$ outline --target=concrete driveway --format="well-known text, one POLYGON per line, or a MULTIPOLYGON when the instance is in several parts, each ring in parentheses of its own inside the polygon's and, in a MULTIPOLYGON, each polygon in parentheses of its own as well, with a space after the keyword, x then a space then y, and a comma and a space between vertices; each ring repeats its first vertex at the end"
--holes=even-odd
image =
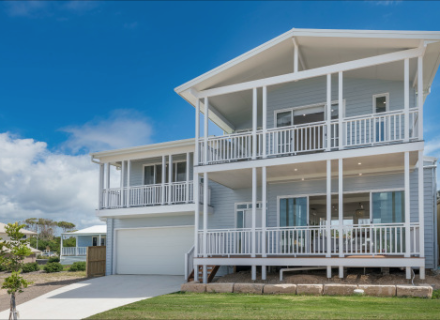
MULTIPOLYGON (((180 290, 180 286, 184 281, 184 276, 136 275, 115 275, 86 280, 60 288, 17 306, 19 313, 20 319, 80 319, 108 310, 144 299, 175 292, 180 290)), ((8 319, 9 314, 9 310, 0 313, 0 319, 8 319)))

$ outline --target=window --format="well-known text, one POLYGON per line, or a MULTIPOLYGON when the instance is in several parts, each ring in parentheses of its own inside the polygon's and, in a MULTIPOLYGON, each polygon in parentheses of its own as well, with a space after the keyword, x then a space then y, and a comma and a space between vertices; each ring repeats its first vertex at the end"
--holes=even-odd
POLYGON ((324 121, 324 106, 322 105, 312 107, 296 108, 292 108, 291 110, 285 111, 276 112, 276 127, 283 127, 287 126, 304 124, 309 123, 324 121))
POLYGON ((380 113, 387 112, 389 108, 389 94, 387 93, 383 94, 373 95, 373 112, 376 113, 380 113))
POLYGON ((276 126, 278 127, 291 126, 292 124, 292 112, 290 111, 286 112, 283 112, 277 113, 277 122, 276 126))
POLYGON ((307 203, 307 197, 301 197, 297 198, 279 198, 279 215, 280 227, 301 226, 307 226, 308 222, 308 218, 307 216, 308 212, 307 203))
POLYGON ((391 192, 376 192, 372 193, 373 217, 373 223, 394 223, 405 222, 404 203, 404 191, 393 191, 391 192))
POLYGON ((98 237, 92 237, 92 246, 97 246, 98 244, 98 237))
MULTIPOLYGON (((252 224, 252 203, 240 203, 235 205, 236 209, 236 228, 251 228, 252 224)), ((261 228, 262 224, 262 213, 261 209, 262 205, 261 202, 257 202, 256 219, 256 226, 257 228, 261 228)))
MULTIPOLYGON (((154 165, 146 165, 144 168, 144 185, 157 184, 162 184, 162 164, 156 164, 154 165)), ((186 181, 186 162, 173 162, 173 182, 177 182, 186 181)), ((165 171, 165 183, 169 183, 169 171, 168 164, 166 164, 165 171)))
POLYGON ((105 244, 106 240, 106 237, 105 236, 101 236, 101 244, 99 245, 103 246, 107 245, 105 244))

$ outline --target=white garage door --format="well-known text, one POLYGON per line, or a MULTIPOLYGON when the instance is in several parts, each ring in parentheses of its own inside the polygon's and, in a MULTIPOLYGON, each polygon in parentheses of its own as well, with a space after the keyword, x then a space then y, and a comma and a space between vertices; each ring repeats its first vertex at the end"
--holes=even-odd
POLYGON ((192 248, 194 241, 194 227, 163 227, 160 228, 122 229, 116 231, 116 274, 153 274, 176 275, 184 275, 184 255, 192 248))

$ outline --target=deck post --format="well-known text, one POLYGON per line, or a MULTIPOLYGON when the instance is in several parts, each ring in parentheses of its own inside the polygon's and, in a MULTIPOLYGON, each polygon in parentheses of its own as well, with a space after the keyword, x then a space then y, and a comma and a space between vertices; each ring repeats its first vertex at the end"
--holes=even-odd
POLYGON ((327 144, 326 151, 330 151, 331 149, 331 74, 327 74, 327 95, 326 108, 327 120, 326 118, 327 126, 327 144))
MULTIPOLYGON (((423 159, 423 150, 419 150, 418 153, 418 188, 419 220, 419 254, 421 258, 425 258, 424 241, 424 173, 423 164, 424 166, 423 159)), ((414 243, 414 247, 416 250, 416 243, 414 243)), ((413 231, 416 232, 416 230, 413 231)))
POLYGON ((120 195, 120 203, 121 203, 120 207, 124 207, 125 201, 125 196, 124 198, 125 191, 124 193, 125 183, 125 160, 123 160, 121 166, 121 173, 120 188, 121 188, 120 195))
POLYGON ((165 203, 165 190, 166 172, 166 156, 164 155, 162 155, 161 179, 161 204, 164 205, 165 203))
POLYGON ((254 281, 256 280, 256 265, 252 265, 251 268, 251 280, 254 281))
POLYGON ((408 59, 404 59, 404 141, 407 142, 409 141, 409 59, 407 58, 408 59))
POLYGON ((342 279, 344 278, 344 268, 343 266, 339 266, 339 278, 342 279))
POLYGON ((262 89, 262 157, 265 158, 267 157, 267 149, 266 151, 267 145, 267 136, 266 138, 267 132, 267 88, 265 85, 262 89))
MULTIPOLYGON (((339 72, 338 87, 338 140, 339 150, 340 150, 344 149, 344 141, 343 121, 344 113, 343 92, 343 72, 339 72)), ((335 148, 336 146, 336 131, 335 133, 335 148)))
POLYGON ((173 196, 172 191, 173 171, 173 158, 171 154, 169 156, 168 172, 169 170, 168 175, 169 175, 168 180, 169 185, 168 186, 168 204, 171 205, 173 196))
POLYGON ((257 155, 257 88, 253 88, 252 94, 253 92, 252 117, 252 159, 256 159, 257 155))
POLYGON ((101 246, 101 234, 99 234, 98 237, 98 241, 97 246, 101 246))
POLYGON ((194 166, 198 165, 199 164, 200 156, 200 147, 199 149, 200 143, 199 144, 200 134, 200 99, 197 99, 196 104, 196 109, 195 128, 195 142, 194 161, 194 166))
POLYGON ((130 195, 131 187, 130 189, 131 184, 130 180, 131 176, 131 160, 128 160, 127 167, 127 207, 130 207, 130 195))
POLYGON ((111 166, 109 162, 107 163, 106 164, 107 168, 106 169, 106 185, 107 193, 106 191, 107 196, 106 201, 106 207, 109 208, 110 202, 109 190, 110 188, 110 166, 111 166))
POLYGON ((203 235, 204 233, 203 242, 203 255, 206 259, 207 255, 207 239, 208 219, 208 173, 206 172, 204 173, 203 184, 203 235))
POLYGON ((423 77, 423 56, 419 56, 418 59, 418 71, 417 82, 418 90, 417 88, 418 94, 417 98, 418 114, 418 123, 417 121, 418 129, 418 138, 419 140, 423 140, 423 106, 424 102, 423 77))
POLYGON ((252 246, 251 257, 255 257, 256 255, 257 240, 256 237, 256 216, 257 194, 257 168, 253 166, 252 171, 252 221, 251 225, 252 241, 252 246))
POLYGON ((405 216, 405 250, 404 257, 410 257, 411 248, 410 225, 410 186, 409 157, 409 153, 407 150, 404 154, 404 184, 405 190, 404 194, 405 216))
POLYGON ((186 199, 186 203, 189 203, 189 194, 190 196, 189 187, 189 182, 190 176, 189 172, 190 158, 190 154, 191 153, 187 152, 186 157, 186 183, 185 187, 186 187, 185 191, 186 199))
POLYGON ((64 234, 62 233, 61 232, 60 241, 60 261, 63 255, 63 238, 64 234))
POLYGON ((204 125, 204 149, 203 147, 204 155, 204 163, 205 165, 208 164, 208 130, 209 110, 209 102, 208 97, 205 97, 204 102, 205 106, 204 125))
MULTIPOLYGON (((200 198, 199 200, 200 194, 199 190, 200 186, 199 181, 199 177, 198 173, 194 173, 193 176, 193 189, 194 193, 193 195, 195 207, 194 229, 195 233, 194 238, 194 258, 198 258, 199 248, 199 231, 200 209, 200 198)), ((198 265, 194 264, 194 281, 197 282, 198 280, 198 265)))
POLYGON ((409 267, 406 267, 406 279, 409 280, 411 279, 411 269, 413 268, 409 267))
POLYGON ((339 168, 338 171, 339 175, 338 180, 338 200, 339 222, 339 257, 344 257, 343 236, 343 213, 344 215, 343 208, 343 160, 341 157, 338 161, 339 168))
POLYGON ((327 170, 326 179, 326 211, 326 217, 327 215, 326 224, 327 249, 326 256, 327 257, 331 257, 331 241, 332 243, 330 226, 331 218, 331 160, 327 160, 326 163, 327 170))
POLYGON ((205 263, 203 266, 203 283, 206 284, 208 283, 207 266, 205 263))
POLYGON ((261 248, 262 258, 267 257, 266 238, 266 224, 267 196, 267 170, 266 166, 263 166, 262 169, 262 219, 261 226, 262 224, 261 248))
POLYGON ((327 278, 330 279, 332 278, 332 270, 331 266, 327 266, 327 278))
POLYGON ((266 280, 267 276, 267 266, 263 265, 262 264, 261 269, 262 280, 266 280))
POLYGON ((104 207, 103 197, 104 181, 104 163, 100 163, 99 168, 99 198, 98 196, 99 201, 98 208, 101 209, 104 207))

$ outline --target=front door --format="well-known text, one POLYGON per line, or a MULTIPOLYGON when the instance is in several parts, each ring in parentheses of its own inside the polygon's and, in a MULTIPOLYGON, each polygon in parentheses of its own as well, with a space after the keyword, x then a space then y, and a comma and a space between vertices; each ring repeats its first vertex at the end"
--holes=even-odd
POLYGON ((306 228, 300 228, 308 225, 308 201, 307 197, 284 197, 279 199, 279 223, 280 229, 278 241, 280 246, 280 252, 285 253, 305 253, 307 244, 310 241, 307 241, 308 236, 306 228))
POLYGON ((98 237, 92 237, 92 246, 97 246, 98 244, 98 237))

